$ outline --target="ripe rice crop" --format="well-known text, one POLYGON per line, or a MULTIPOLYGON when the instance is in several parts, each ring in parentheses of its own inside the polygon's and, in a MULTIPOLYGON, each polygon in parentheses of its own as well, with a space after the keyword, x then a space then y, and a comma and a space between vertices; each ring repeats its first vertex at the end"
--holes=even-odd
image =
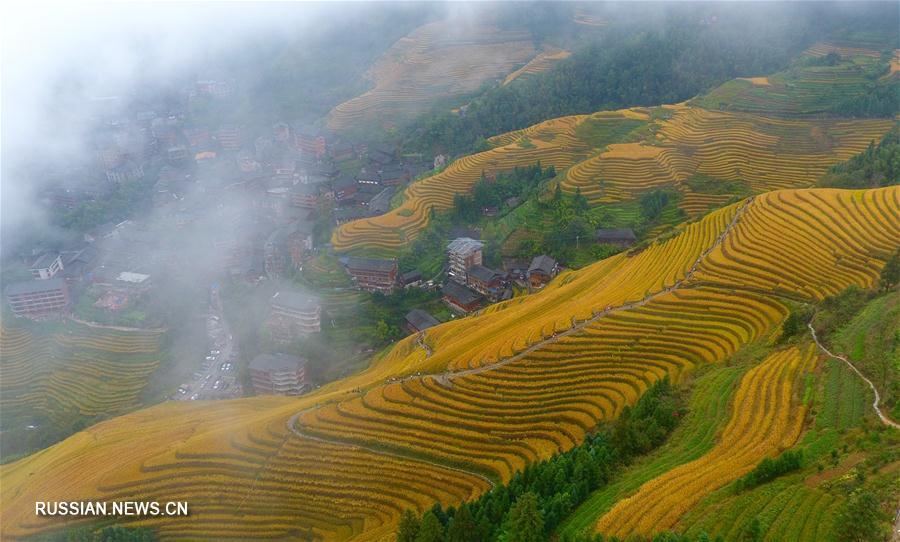
MULTIPOLYGON (((79 499, 187 500, 192 505, 190 518, 150 518, 140 521, 170 538, 373 540, 389 538, 403 509, 425 510, 437 501, 448 507, 477 496, 526 465, 575 446, 601 422, 612 419, 665 374, 676 381, 699 366, 720 363, 748 343, 773 339, 789 310, 765 280, 775 273, 790 278, 776 287, 779 294, 795 297, 847 283, 869 284, 898 243, 896 204, 900 188, 859 192, 824 190, 783 191, 725 207, 679 229, 672 237, 630 254, 622 253, 577 271, 565 272, 539 292, 494 305, 478 314, 428 329, 421 337, 432 348, 429 355, 412 335, 400 341, 364 371, 299 398, 259 397, 224 402, 168 403, 103 422, 39 454, 1 467, 2 537, 15 538, 45 533, 59 526, 53 520, 33 517, 34 500, 79 499), (769 247, 807 259, 821 252, 844 263, 811 260, 808 268, 768 256, 769 247), (803 272, 804 283, 792 282, 792 273, 803 272)), ((704 486, 738 473, 796 439, 802 414, 791 388, 812 361, 812 353, 793 349, 774 355, 744 378, 734 405, 749 405, 746 410, 735 410, 718 446, 698 460, 729 470, 704 486), (760 443, 756 433, 739 429, 750 424, 771 429, 760 443), (731 442, 742 452, 721 455, 721 442, 731 442)), ((679 493, 665 511, 684 512, 691 501, 679 493)), ((10 348, 21 348, 21 337, 10 335, 10 348)), ((657 513, 651 509, 645 517, 656 525, 657 513)))
POLYGON ((771 354, 743 378, 734 398, 731 418, 713 449, 698 459, 675 468, 641 486, 635 494, 621 501, 597 523, 596 530, 605 534, 624 537, 632 533, 650 534, 671 528, 683 514, 706 495, 747 473, 763 458, 772 456, 794 444, 801 432, 806 409, 795 393, 806 372, 811 369, 815 361, 814 347, 795 348, 771 354))

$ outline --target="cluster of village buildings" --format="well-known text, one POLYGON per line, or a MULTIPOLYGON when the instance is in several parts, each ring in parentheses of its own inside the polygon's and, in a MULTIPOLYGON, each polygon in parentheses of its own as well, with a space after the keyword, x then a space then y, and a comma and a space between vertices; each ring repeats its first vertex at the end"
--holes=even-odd
MULTIPOLYGON (((112 115, 101 122, 94 139, 95 161, 89 171, 67 172, 46 192, 44 202, 53 213, 64 213, 84 203, 104 200, 116 187, 133 183, 152 184, 152 211, 146 216, 97 226, 60 249, 34 248, 27 262, 32 279, 6 285, 4 294, 14 315, 36 319, 60 317, 71 311, 73 298, 92 291, 94 307, 113 313, 126 309, 155 287, 156 277, 196 274, 199 280, 216 281, 223 275, 252 284, 299 269, 315 251, 314 232, 317 224, 331 225, 388 211, 395 191, 430 169, 446 166, 446 157, 438 156, 426 164, 418 157, 402 157, 395 148, 370 148, 302 124, 276 123, 261 134, 251 134, 237 125, 206 126, 197 123, 177 105, 162 112, 139 108, 127 115, 112 115), (77 186, 67 181, 78 177, 77 186)), ((541 288, 559 272, 559 263, 545 254, 524 262, 506 262, 502 271, 484 266, 482 241, 460 236, 447 245, 447 281, 441 286, 443 302, 456 314, 467 314, 489 303, 511 298, 514 284, 527 289, 541 288)), ((266 326, 276 344, 321 331, 322 306, 318 298, 306 292, 281 291, 273 297, 266 326)), ((348 256, 339 259, 358 289, 388 294, 401 287, 437 287, 416 271, 400 274, 397 261, 348 256)), ((249 365, 253 384, 258 393, 297 394, 308 389, 304 359, 279 353, 259 356, 249 365)), ((232 81, 199 81, 185 93, 186 104, 195 99, 227 100, 235 92, 232 81)), ((435 317, 418 308, 406 315, 406 328, 413 334, 439 323, 435 317)), ((635 241, 631 230, 600 230, 597 241, 627 246, 635 241)))

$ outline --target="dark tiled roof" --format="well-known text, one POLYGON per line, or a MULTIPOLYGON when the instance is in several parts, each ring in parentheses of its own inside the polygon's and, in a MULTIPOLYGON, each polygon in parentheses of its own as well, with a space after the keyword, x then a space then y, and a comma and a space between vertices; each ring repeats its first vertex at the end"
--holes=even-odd
POLYGON ((475 265, 468 269, 467 274, 472 277, 482 282, 488 283, 495 279, 502 278, 503 274, 499 272, 481 265, 475 265))
POLYGON ((405 318, 408 323, 420 331, 434 326, 439 324, 439 321, 426 311, 419 309, 414 309, 407 314, 405 318))
POLYGON ((298 369, 306 364, 305 360, 301 358, 287 354, 279 353, 273 354, 261 354, 256 357, 250 362, 249 367, 252 370, 264 371, 267 372, 285 370, 294 370, 298 369))
POLYGON ((346 266, 351 269, 384 272, 388 272, 396 268, 397 264, 395 260, 372 259, 368 258, 348 257, 346 266))
POLYGON ((401 275, 401 282, 404 284, 408 284, 416 281, 421 280, 422 276, 420 271, 416 270, 412 270, 401 275))
POLYGON ((36 293, 50 291, 59 289, 64 286, 64 281, 61 277, 57 277, 46 280, 38 280, 19 282, 11 284, 6 288, 5 292, 7 296, 14 295, 18 295, 36 293))
POLYGON ((534 258, 528 268, 528 273, 535 271, 539 271, 545 274, 550 275, 557 263, 554 259, 546 255, 539 255, 534 258))
POLYGON ((481 296, 476 292, 454 282, 450 281, 445 284, 442 290, 443 295, 444 295, 463 305, 467 305, 481 299, 481 296))
POLYGON ((39 269, 48 268, 60 255, 56 252, 43 252, 34 262, 31 266, 31 269, 39 269))

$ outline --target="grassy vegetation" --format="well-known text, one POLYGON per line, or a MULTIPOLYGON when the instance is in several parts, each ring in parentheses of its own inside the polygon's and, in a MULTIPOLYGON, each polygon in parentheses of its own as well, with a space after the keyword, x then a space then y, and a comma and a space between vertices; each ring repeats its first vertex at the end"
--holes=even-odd
POLYGON ((900 359, 900 292, 894 290, 871 301, 854 317, 829 339, 835 349, 846 354, 873 382, 881 393, 883 404, 893 419, 900 419, 900 359))
POLYGON ((617 501, 634 492, 644 483, 677 466, 699 458, 713 446, 717 433, 727 420, 729 403, 737 383, 750 364, 742 363, 723 367, 709 368, 696 376, 690 387, 690 398, 686 415, 669 439, 661 448, 642 458, 613 478, 610 484, 591 494, 559 527, 558 533, 563 536, 573 536, 579 533, 591 530, 596 520, 608 511, 617 501))

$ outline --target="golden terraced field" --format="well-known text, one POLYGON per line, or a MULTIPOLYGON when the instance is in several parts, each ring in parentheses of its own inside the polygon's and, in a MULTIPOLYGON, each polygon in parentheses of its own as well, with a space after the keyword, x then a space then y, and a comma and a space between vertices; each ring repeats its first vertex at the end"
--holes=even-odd
POLYGON ((763 458, 773 456, 795 444, 802 431, 806 410, 801 400, 804 377, 815 364, 815 347, 811 345, 774 353, 744 376, 733 400, 731 417, 713 449, 696 460, 681 465, 642 485, 635 494, 622 500, 597 523, 596 530, 610 536, 626 537, 633 533, 647 535, 671 529, 681 516, 707 495, 751 471, 763 458))
MULTIPOLYGON (((717 179, 745 183, 751 191, 762 192, 777 189, 811 187, 830 166, 863 151, 870 142, 879 140, 895 123, 887 119, 851 120, 784 120, 743 113, 716 112, 684 105, 673 105, 654 110, 639 108, 560 118, 490 138, 491 150, 457 159, 442 172, 412 184, 405 192, 404 204, 386 214, 343 224, 336 229, 331 240, 336 250, 375 249, 390 253, 415 238, 427 223, 430 210, 441 211, 450 208, 455 194, 467 193, 484 172, 493 173, 539 162, 544 166, 553 165, 561 172, 560 181, 565 193, 581 192, 592 204, 622 202, 659 187, 678 186, 686 197, 680 206, 693 218, 729 200, 730 195, 692 193, 683 182, 697 174, 717 179), (623 136, 634 141, 605 144, 602 148, 593 148, 579 128, 587 122, 594 130, 614 132, 616 123, 634 121, 649 123, 634 134, 623 136)), ((603 141, 621 139, 623 135, 613 135, 603 141)))
POLYGON ((159 364, 160 332, 124 331, 91 328, 71 323, 60 331, 48 336, 22 328, 5 326, 0 329, 0 407, 8 413, 26 410, 38 410, 52 414, 76 412, 85 416, 122 413, 140 406, 138 396, 159 364))
MULTIPOLYGON (((723 208, 633 256, 622 253, 578 271, 563 273, 541 292, 495 305, 478 314, 429 329, 421 336, 404 339, 365 371, 300 398, 256 398, 214 403, 169 403, 104 422, 38 454, 0 468, 4 540, 59 528, 58 520, 33 517, 34 500, 79 499, 188 500, 191 517, 142 520, 169 538, 240 540, 307 536, 319 540, 389 540, 402 509, 430 507, 435 500, 447 506, 474 497, 529 463, 577 445, 598 422, 613 418, 662 375, 679 376, 700 365, 720 362, 751 341, 772 339, 788 311, 781 297, 818 298, 851 284, 873 285, 886 259, 900 246, 900 187, 868 191, 794 190, 772 192, 723 208), (426 342, 433 354, 428 356, 417 340, 426 342)), ((733 433, 750 455, 768 454, 772 446, 736 429, 748 417, 771 419, 785 443, 796 430, 794 419, 771 405, 793 403, 785 389, 813 362, 808 352, 776 354, 748 375, 742 387, 752 408, 736 410, 733 433)))
POLYGON ((384 215, 355 221, 342 225, 335 230, 332 239, 333 246, 340 251, 358 248, 373 248, 389 250, 396 250, 404 243, 415 238, 427 222, 430 209, 443 210, 452 207, 454 195, 468 192, 484 173, 512 170, 518 166, 530 166, 539 161, 545 167, 552 165, 558 168, 565 168, 576 162, 589 148, 574 135, 574 129, 583 117, 573 116, 554 119, 515 133, 515 137, 496 139, 499 145, 487 151, 458 159, 441 172, 413 184, 405 190, 405 201, 401 206, 384 215))
POLYGON ((443 22, 434 22, 422 26, 398 41, 377 61, 367 74, 373 85, 370 90, 333 108, 327 119, 328 129, 339 131, 353 128, 358 124, 376 123, 380 125, 392 124, 408 119, 430 107, 436 98, 456 96, 475 91, 485 82, 494 79, 501 79, 532 59, 536 54, 529 32, 501 29, 488 23, 460 25, 443 22))
POLYGON ((508 75, 503 82, 504 86, 523 76, 533 75, 551 69, 556 62, 567 58, 572 55, 569 51, 557 49, 552 49, 540 53, 522 67, 508 75))

